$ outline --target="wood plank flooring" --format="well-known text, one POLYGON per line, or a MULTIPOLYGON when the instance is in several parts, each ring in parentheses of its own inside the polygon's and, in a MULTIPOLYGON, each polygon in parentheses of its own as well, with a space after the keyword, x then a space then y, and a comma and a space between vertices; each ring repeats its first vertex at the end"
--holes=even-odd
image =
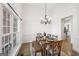
POLYGON ((31 56, 30 51, 30 43, 23 43, 21 47, 17 56, 31 56))
POLYGON ((79 56, 79 54, 71 48, 73 48, 73 46, 68 40, 64 40, 62 46, 62 51, 64 52, 69 56, 79 56))
MULTIPOLYGON (((73 50, 72 50, 71 46, 67 40, 66 39, 63 43, 63 46, 62 51, 68 55, 69 56, 79 56, 79 54, 73 50)), ((23 43, 21 47, 17 56, 31 56, 30 51, 30 43, 23 43)))

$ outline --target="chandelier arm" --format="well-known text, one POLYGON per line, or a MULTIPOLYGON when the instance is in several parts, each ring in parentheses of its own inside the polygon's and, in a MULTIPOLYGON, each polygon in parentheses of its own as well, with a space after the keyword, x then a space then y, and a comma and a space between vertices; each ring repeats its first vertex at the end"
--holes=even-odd
POLYGON ((47 9, 46 0, 45 1, 45 13, 44 18, 41 18, 41 21, 43 21, 43 23, 48 24, 46 23, 50 24, 49 16, 47 14, 47 9))

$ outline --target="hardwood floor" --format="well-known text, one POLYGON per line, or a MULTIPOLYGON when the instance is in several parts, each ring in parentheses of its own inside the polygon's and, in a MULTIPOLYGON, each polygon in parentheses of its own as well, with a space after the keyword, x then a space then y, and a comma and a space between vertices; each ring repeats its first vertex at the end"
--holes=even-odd
POLYGON ((70 42, 69 40, 65 39, 63 42, 62 47, 62 51, 66 53, 68 56, 79 56, 79 53, 78 53, 72 49, 73 47, 73 46, 70 42))
POLYGON ((21 47, 17 56, 31 56, 30 51, 30 43, 23 43, 21 47))
MULTIPOLYGON (((62 45, 64 45, 62 47, 62 51, 65 53, 69 56, 79 56, 79 54, 73 50, 72 49, 72 45, 66 40, 65 39, 62 45)), ((17 56, 31 56, 30 51, 30 43, 23 43, 21 47, 17 56)))

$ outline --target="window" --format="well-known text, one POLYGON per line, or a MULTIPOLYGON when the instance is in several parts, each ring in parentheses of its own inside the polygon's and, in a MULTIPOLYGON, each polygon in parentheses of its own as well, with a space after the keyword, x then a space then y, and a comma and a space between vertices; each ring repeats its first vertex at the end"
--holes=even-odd
POLYGON ((8 50, 9 52, 8 47, 9 43, 11 39, 11 31, 10 30, 11 26, 10 21, 11 15, 7 9, 5 8, 3 8, 3 25, 2 26, 3 30, 2 43, 3 46, 2 51, 4 53, 7 55, 8 55, 8 50))
POLYGON ((2 33, 2 52, 4 55, 8 55, 12 49, 16 46, 17 42, 17 35, 18 25, 18 21, 15 15, 10 12, 6 7, 3 7, 3 18, 2 31, 3 35, 2 33))

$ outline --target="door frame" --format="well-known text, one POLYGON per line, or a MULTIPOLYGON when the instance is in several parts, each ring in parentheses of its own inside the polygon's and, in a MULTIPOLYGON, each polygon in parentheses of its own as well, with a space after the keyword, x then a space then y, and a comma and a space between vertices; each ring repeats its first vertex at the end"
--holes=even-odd
MULTIPOLYGON (((64 22, 63 21, 67 19, 70 19, 71 23, 71 29, 70 36, 71 39, 69 40, 73 39, 71 37, 72 37, 73 29, 73 15, 69 15, 71 16, 63 17, 61 20, 61 39, 64 39, 63 35, 64 31, 64 26, 63 28, 64 22)), ((71 42, 71 41, 70 40, 70 42, 71 42)))

